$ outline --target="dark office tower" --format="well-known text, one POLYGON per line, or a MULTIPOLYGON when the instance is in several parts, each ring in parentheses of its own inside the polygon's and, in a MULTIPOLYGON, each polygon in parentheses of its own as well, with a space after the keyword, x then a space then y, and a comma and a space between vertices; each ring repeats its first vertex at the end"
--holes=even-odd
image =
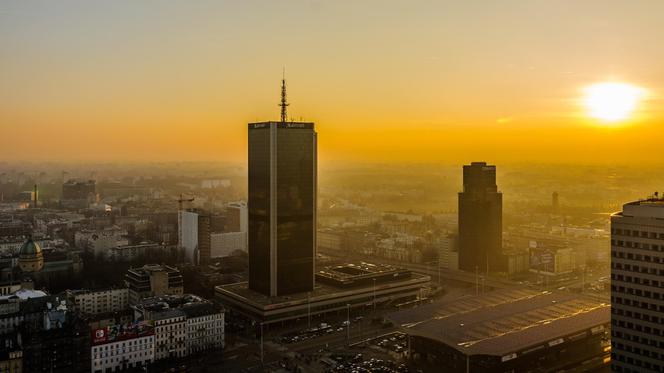
POLYGON ((559 193, 554 191, 552 194, 552 211, 553 213, 557 213, 559 210, 559 193))
POLYGON ((459 261, 459 268, 468 271, 478 271, 484 273, 500 271, 504 270, 505 263, 502 253, 502 193, 498 192, 496 182, 496 166, 488 165, 484 162, 473 162, 472 164, 463 166, 463 192, 459 193, 458 220, 459 235, 458 239, 459 261))
POLYGON ((278 296, 312 290, 314 285, 314 267, 316 231, 317 137, 313 123, 285 121, 285 91, 282 91, 282 122, 249 123, 248 137, 249 183, 248 209, 249 287, 253 290, 269 296, 278 296))
POLYGON ((664 294, 662 290, 664 286, 664 199, 656 195, 651 198, 625 204, 622 211, 611 215, 611 356, 612 372, 664 372, 664 294))

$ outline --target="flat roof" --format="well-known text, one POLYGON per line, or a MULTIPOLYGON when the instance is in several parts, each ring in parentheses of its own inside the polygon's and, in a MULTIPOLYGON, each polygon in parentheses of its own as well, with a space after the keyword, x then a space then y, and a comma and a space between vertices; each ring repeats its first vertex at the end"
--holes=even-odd
POLYGON ((265 122, 254 122, 248 124, 249 129, 261 129, 268 128, 271 126, 275 126, 278 128, 289 128, 310 129, 314 129, 314 122, 305 122, 289 121, 285 122, 277 121, 267 121, 265 122))
POLYGON ((180 274, 177 268, 162 264, 147 264, 141 267, 131 268, 128 269, 128 273, 132 273, 141 276, 145 276, 155 272, 166 272, 170 274, 180 274))
POLYGON ((619 213, 614 214, 614 216, 637 217, 664 219, 664 198, 655 197, 646 199, 627 203, 623 205, 623 211, 619 213))
MULTIPOLYGON (((356 294, 363 291, 373 291, 372 285, 349 288, 341 288, 322 283, 317 280, 313 292, 305 292, 282 296, 270 297, 252 290, 248 286, 248 282, 243 282, 225 285, 216 286, 215 289, 219 292, 224 293, 235 298, 240 298, 253 305, 262 308, 275 308, 298 304, 306 304, 307 301, 314 302, 322 300, 356 294)), ((401 286, 408 284, 424 283, 430 280, 429 276, 416 273, 412 273, 412 276, 406 279, 376 284, 375 288, 376 292, 401 286)))
POLYGON ((152 317, 151 317, 154 321, 158 321, 177 317, 186 316, 185 312, 182 310, 177 308, 173 309, 171 308, 153 312, 152 317))
POLYGON ((359 286, 364 282, 374 280, 378 280, 382 283, 398 278, 408 277, 412 275, 410 270, 387 264, 378 264, 363 262, 357 263, 347 263, 324 267, 316 271, 316 278, 321 282, 326 281, 333 286, 343 287, 354 286, 359 286))
POLYGON ((536 347, 548 343, 552 346, 561 342, 560 338, 581 333, 588 330, 603 331, 604 325, 610 323, 610 305, 581 295, 563 292, 538 291, 529 289, 500 289, 486 294, 448 301, 442 301, 394 313, 388 316, 390 320, 399 325, 409 334, 425 337, 440 342, 461 352, 466 355, 490 355, 503 356, 536 347))
POLYGON ((211 315, 219 313, 223 313, 223 309, 214 305, 213 303, 207 301, 198 303, 184 305, 179 309, 186 314, 187 318, 194 318, 198 317, 211 315))
POLYGON ((189 304, 202 303, 206 301, 204 298, 191 294, 181 294, 177 295, 162 295, 141 299, 135 307, 151 310, 157 310, 180 307, 189 304))

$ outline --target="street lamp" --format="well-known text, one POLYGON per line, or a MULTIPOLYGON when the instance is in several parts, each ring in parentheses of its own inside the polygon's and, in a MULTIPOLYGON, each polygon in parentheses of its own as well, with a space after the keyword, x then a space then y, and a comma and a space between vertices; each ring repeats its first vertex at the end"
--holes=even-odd
POLYGON ((308 322, 308 329, 311 329, 311 319, 310 296, 310 292, 308 292, 307 295, 307 304, 308 322))
POLYGON ((350 304, 345 305, 347 306, 347 343, 349 346, 350 342, 350 304))
POLYGON ((373 278, 373 310, 375 314, 376 308, 376 278, 373 278))
POLYGON ((438 284, 440 287, 441 283, 441 258, 439 254, 438 256, 438 284))
POLYGON ((476 295, 479 295, 479 271, 478 266, 475 267, 476 277, 476 295))
POLYGON ((264 365, 264 355, 263 336, 263 322, 261 322, 260 325, 260 353, 261 365, 264 365))

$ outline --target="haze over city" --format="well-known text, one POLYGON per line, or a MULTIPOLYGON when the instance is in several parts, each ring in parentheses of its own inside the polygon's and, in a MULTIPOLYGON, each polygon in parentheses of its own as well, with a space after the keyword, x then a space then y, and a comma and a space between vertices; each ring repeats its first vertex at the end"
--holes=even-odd
POLYGON ((170 3, 62 1, 4 1, 0 8, 0 100, 0 129, 9 135, 0 138, 0 158, 7 160, 50 160, 141 161, 208 160, 242 162, 246 153, 245 123, 276 115, 275 84, 286 67, 292 118, 315 121, 326 135, 320 139, 320 162, 443 162, 459 164, 468 159, 490 158, 497 162, 659 163, 656 152, 662 117, 662 92, 664 81, 659 63, 664 57, 660 19, 664 4, 656 1, 438 1, 403 2, 399 1, 273 1, 170 3), (633 113, 616 125, 594 117, 585 104, 587 87, 602 82, 619 82, 643 89, 633 113), (641 149, 611 157, 615 150, 637 141, 641 149))

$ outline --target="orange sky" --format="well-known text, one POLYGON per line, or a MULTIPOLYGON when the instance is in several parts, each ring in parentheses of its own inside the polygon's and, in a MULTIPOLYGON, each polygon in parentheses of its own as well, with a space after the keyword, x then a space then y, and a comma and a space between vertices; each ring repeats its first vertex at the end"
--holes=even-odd
POLYGON ((282 67, 286 65, 291 116, 317 122, 321 161, 464 161, 486 159, 492 162, 524 161, 579 162, 664 162, 659 150, 664 116, 661 94, 664 84, 664 29, 661 25, 664 1, 561 0, 557 1, 505 0, 499 1, 413 1, 379 0, 342 1, 304 0, 283 1, 111 2, 14 0, 0 3, 0 160, 217 160, 244 161, 246 154, 246 122, 278 119, 279 81, 282 67), (631 120, 610 129, 587 117, 579 102, 584 86, 608 80, 624 81, 647 89, 648 95, 631 120))

